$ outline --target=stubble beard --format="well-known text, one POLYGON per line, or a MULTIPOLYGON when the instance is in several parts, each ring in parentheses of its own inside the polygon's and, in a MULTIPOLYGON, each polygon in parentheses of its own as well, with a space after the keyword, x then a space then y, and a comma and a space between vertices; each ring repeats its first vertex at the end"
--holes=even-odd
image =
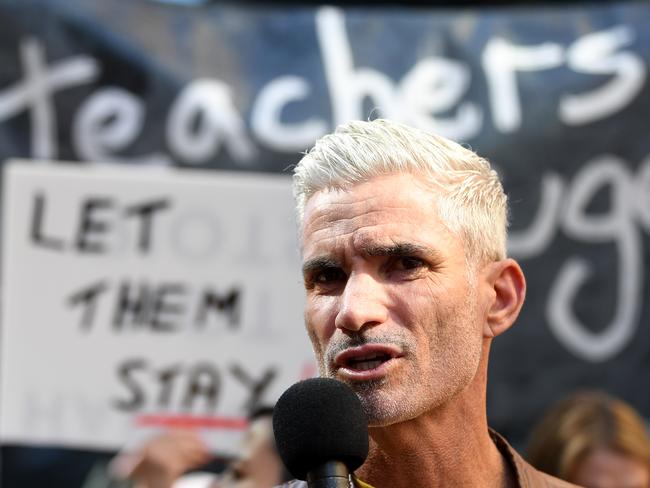
POLYGON ((438 408, 447 402, 467 386, 475 376, 480 361, 481 351, 480 340, 471 336, 467 329, 475 319, 469 312, 476 307, 476 290, 470 290, 461 305, 448 312, 445 317, 438 316, 431 326, 437 328, 439 333, 442 327, 463 332, 452 346, 452 351, 445 351, 443 362, 437 362, 435 357, 441 355, 440 347, 445 345, 445 341, 432 341, 429 345, 429 364, 422 364, 418 359, 417 343, 413 337, 393 334, 368 338, 362 334, 355 334, 335 343, 330 343, 326 351, 317 351, 320 375, 343 381, 355 392, 361 403, 370 427, 383 427, 413 419, 424 413, 438 408), (398 346, 404 355, 400 360, 406 362, 407 371, 402 369, 400 373, 369 381, 346 381, 338 378, 333 367, 335 355, 348 348, 372 343, 391 344, 398 346))
POLYGON ((409 393, 413 391, 419 375, 417 364, 415 360, 416 346, 412 339, 404 336, 379 336, 370 338, 358 334, 349 337, 345 340, 330 344, 326 352, 317 354, 318 358, 320 375, 340 380, 347 384, 356 394, 360 401, 365 414, 371 427, 385 426, 405 420, 410 415, 409 408, 410 400, 409 393), (372 343, 377 344, 390 344, 398 347, 404 356, 399 361, 408 361, 408 365, 411 370, 406 376, 401 374, 396 377, 387 376, 376 380, 358 381, 347 381, 336 376, 335 370, 331 367, 337 354, 348 348, 372 343))
POLYGON ((415 418, 420 412, 412 407, 414 406, 410 392, 414 391, 411 375, 406 378, 402 378, 398 387, 390 385, 390 381, 384 379, 357 383, 352 387, 360 399, 370 427, 383 427, 415 418))

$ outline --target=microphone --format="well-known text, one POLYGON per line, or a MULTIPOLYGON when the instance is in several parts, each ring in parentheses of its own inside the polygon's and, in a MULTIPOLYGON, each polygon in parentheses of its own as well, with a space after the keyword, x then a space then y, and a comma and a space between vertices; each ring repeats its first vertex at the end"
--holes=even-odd
POLYGON ((277 449, 287 469, 295 478, 308 481, 308 488, 350 488, 349 474, 362 465, 368 454, 368 431, 367 420, 360 401, 352 390, 342 382, 329 378, 312 378, 295 384, 285 391, 275 405, 273 417, 273 426, 277 449))

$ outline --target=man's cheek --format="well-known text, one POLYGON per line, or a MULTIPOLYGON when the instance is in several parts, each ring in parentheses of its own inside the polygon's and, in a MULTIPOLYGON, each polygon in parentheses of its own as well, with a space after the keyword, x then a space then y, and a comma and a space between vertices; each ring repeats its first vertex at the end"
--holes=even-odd
POLYGON ((314 322, 306 321, 306 328, 312 347, 315 356, 319 364, 322 363, 322 359, 324 351, 325 345, 322 340, 316 329, 313 323, 314 322))
POLYGON ((334 307, 318 303, 319 304, 308 305, 305 315, 306 319, 305 321, 309 335, 319 337, 321 342, 326 341, 333 335, 336 329, 335 322, 336 316, 336 312, 334 307))

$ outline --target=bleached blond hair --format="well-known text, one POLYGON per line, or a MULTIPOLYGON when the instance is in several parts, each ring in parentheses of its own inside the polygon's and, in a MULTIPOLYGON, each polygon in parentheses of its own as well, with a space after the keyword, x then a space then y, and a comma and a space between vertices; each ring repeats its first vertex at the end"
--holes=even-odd
POLYGON ((370 121, 355 121, 338 126, 334 132, 319 139, 311 150, 306 153, 294 169, 293 186, 298 221, 301 226, 307 201, 318 191, 332 189, 346 189, 377 176, 399 173, 409 173, 422 176, 423 180, 431 184, 436 194, 437 213, 449 230, 459 236, 464 243, 467 260, 486 262, 505 258, 508 221, 507 198, 498 175, 487 160, 457 143, 440 136, 385 119, 370 121))

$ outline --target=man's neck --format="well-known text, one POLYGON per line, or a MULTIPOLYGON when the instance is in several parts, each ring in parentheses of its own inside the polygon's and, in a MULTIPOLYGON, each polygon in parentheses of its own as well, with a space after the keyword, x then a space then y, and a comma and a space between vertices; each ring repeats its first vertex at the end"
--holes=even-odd
POLYGON ((447 431, 422 424, 421 418, 412 425, 401 425, 371 430, 371 451, 365 463, 357 472, 359 477, 376 488, 394 487, 467 487, 506 488, 511 486, 509 467, 491 439, 486 426, 480 430, 466 429, 462 425, 458 426, 455 435, 450 436, 447 431))
POLYGON ((487 425, 484 389, 485 368, 480 368, 474 383, 445 405, 432 410, 414 419, 384 427, 370 428, 370 451, 367 460, 357 472, 359 478, 377 488, 425 487, 430 488, 476 487, 495 488, 510 488, 516 486, 512 469, 491 439, 487 425))

